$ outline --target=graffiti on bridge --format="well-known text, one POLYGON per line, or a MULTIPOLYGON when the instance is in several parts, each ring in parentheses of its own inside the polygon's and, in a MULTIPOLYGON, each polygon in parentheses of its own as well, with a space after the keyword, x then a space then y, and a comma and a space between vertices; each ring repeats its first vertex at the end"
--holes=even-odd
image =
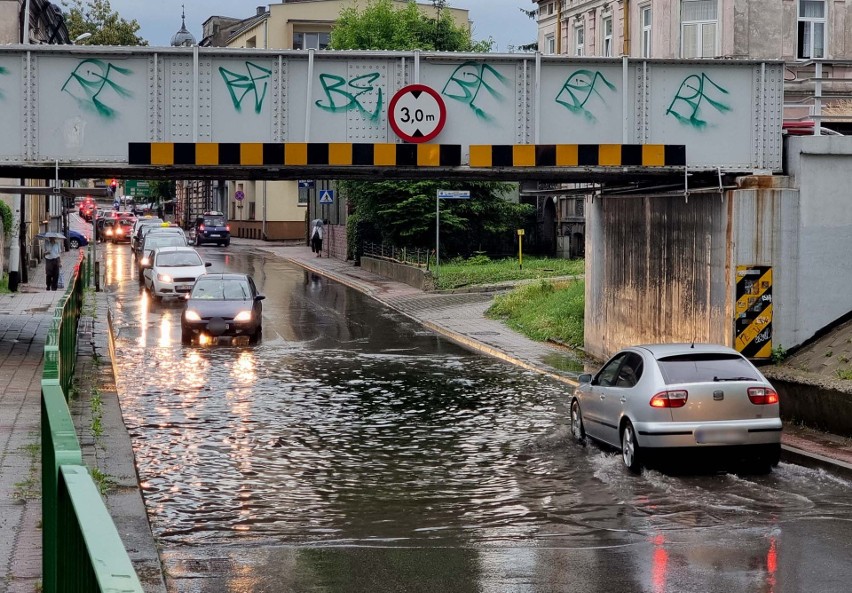
POLYGON ((331 113, 343 113, 355 109, 371 122, 378 122, 383 106, 383 91, 381 87, 373 84, 381 75, 379 71, 354 77, 348 81, 339 75, 322 73, 318 76, 326 98, 315 101, 317 107, 331 113), (375 107, 371 113, 365 106, 365 99, 375 97, 375 107))
POLYGON ((235 72, 219 66, 219 71, 227 87, 235 109, 238 113, 242 112, 242 102, 249 93, 254 93, 254 112, 260 114, 268 86, 268 80, 271 76, 272 71, 257 64, 246 61, 245 64, 247 75, 235 72))
MULTIPOLYGON (((0 76, 5 76, 9 74, 9 70, 6 68, 2 66, 0 66, 0 76)), ((0 100, 1 100, 5 99, 5 95, 3 90, 4 89, 0 88, 0 100)))
POLYGON ((702 129, 708 125, 702 114, 702 103, 707 103, 721 113, 731 111, 731 107, 722 101, 722 95, 730 94, 726 89, 712 81, 705 73, 689 75, 683 80, 677 93, 667 110, 665 115, 671 115, 684 124, 697 129, 702 129))
POLYGON ((562 105, 575 114, 582 115, 591 122, 596 122, 598 118, 586 107, 593 95, 598 97, 606 106, 606 100, 600 91, 602 87, 610 92, 616 92, 616 86, 609 82, 601 72, 584 69, 580 69, 570 75, 556 97, 555 102, 562 105))
POLYGON ((116 82, 115 77, 120 76, 128 76, 132 74, 132 70, 120 67, 108 62, 98 59, 87 59, 80 62, 61 87, 61 91, 69 94, 76 99, 83 108, 92 109, 101 116, 108 119, 114 118, 118 112, 104 102, 105 97, 100 95, 110 89, 121 97, 128 98, 132 97, 132 93, 116 82))
POLYGON ((495 118, 482 107, 476 103, 480 93, 483 89, 498 102, 504 100, 504 95, 497 89, 498 85, 508 87, 508 79, 497 71, 494 67, 485 64, 472 61, 467 61, 456 68, 449 78, 441 92, 444 96, 467 104, 477 117, 485 121, 491 121, 495 118))

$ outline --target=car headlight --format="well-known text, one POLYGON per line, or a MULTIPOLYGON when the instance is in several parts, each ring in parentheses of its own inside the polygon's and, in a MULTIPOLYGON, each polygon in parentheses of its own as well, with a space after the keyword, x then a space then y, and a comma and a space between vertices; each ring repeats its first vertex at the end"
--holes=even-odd
POLYGON ((252 311, 248 310, 244 310, 246 311, 241 311, 234 317, 234 321, 238 322, 251 321, 252 317, 252 311))
POLYGON ((172 277, 167 274, 157 274, 157 277, 158 281, 167 283, 171 283, 173 279, 172 278, 172 277))
POLYGON ((201 321, 201 317, 200 316, 196 311, 192 310, 187 310, 185 313, 185 319, 188 321, 201 321))

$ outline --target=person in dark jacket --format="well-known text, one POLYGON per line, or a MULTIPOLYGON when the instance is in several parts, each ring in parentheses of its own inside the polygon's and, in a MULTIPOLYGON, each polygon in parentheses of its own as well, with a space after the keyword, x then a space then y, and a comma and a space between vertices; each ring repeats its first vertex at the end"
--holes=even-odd
POLYGON ((324 229, 324 221, 321 219, 315 219, 311 222, 310 235, 310 243, 312 252, 316 253, 316 257, 321 257, 324 229))

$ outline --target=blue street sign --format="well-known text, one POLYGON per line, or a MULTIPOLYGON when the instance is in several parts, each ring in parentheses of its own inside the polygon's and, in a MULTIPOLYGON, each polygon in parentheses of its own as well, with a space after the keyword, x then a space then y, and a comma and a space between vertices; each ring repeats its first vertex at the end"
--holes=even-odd
POLYGON ((437 199, 470 199, 470 191, 466 190, 437 190, 437 199))
POLYGON ((298 187, 301 188, 312 188, 316 185, 314 180, 309 180, 301 179, 299 180, 298 181, 298 187))
POLYGON ((319 204, 332 204, 334 201, 334 190, 325 189, 320 191, 319 196, 319 204))

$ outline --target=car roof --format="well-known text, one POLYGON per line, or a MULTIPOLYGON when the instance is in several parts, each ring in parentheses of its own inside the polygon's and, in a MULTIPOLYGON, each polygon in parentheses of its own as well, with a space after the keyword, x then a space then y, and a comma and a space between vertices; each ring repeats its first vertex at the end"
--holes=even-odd
POLYGON ((172 252, 193 252, 198 253, 196 249, 188 246, 165 246, 163 247, 158 247, 153 250, 155 253, 172 252))
POLYGON ((658 359, 663 357, 701 353, 711 353, 740 355, 740 353, 733 349, 724 345, 703 343, 666 343, 662 344, 645 344, 634 346, 633 349, 643 349, 649 352, 654 358, 658 359))
POLYGON ((246 280, 250 278, 250 276, 246 274, 236 273, 208 273, 202 278, 206 281, 211 280, 246 280))

